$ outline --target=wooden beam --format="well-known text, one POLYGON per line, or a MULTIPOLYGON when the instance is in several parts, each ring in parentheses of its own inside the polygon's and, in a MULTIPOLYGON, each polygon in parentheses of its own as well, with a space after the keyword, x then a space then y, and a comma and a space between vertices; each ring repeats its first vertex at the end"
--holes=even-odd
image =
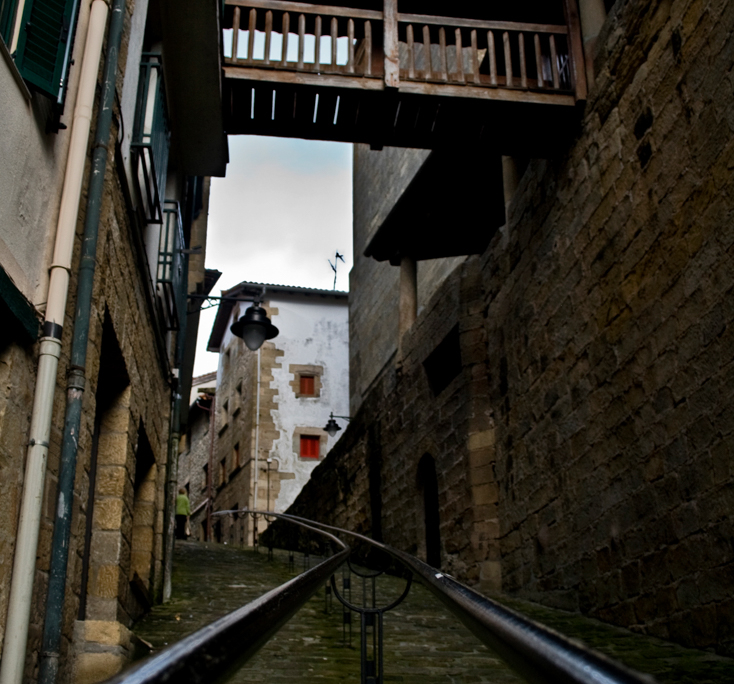
POLYGON ((275 84, 305 85, 328 88, 341 88, 374 91, 384 90, 384 84, 381 78, 372 78, 344 75, 332 75, 304 72, 298 72, 269 69, 258 69, 232 65, 230 60, 225 60, 224 71, 225 78, 229 78, 259 82, 267 82, 275 84))
POLYGON ((575 106, 575 98, 573 94, 558 92, 541 92, 527 91, 500 87, 494 88, 477 87, 469 85, 461 85, 438 83, 426 83, 402 81, 399 90, 401 94, 410 94, 473 99, 555 105, 570 107, 575 106))
POLYGON ((398 31, 398 21, 397 0, 384 0, 383 6, 384 52, 384 79, 386 88, 397 88, 399 85, 399 54, 398 31))
POLYGON ((287 12, 323 15, 330 17, 344 17, 358 19, 382 20, 382 13, 378 11, 367 10, 354 8, 345 8, 334 6, 276 0, 226 0, 225 5, 237 6, 287 12))
POLYGON ((575 90, 577 101, 585 101, 587 98, 587 85, 584 53, 581 32, 581 27, 576 0, 564 0, 564 9, 569 30, 569 55, 571 62, 571 69, 573 86, 575 90))
MULTIPOLYGON (((487 29, 492 29, 506 31, 517 31, 562 34, 566 34, 568 30, 567 26, 561 25, 538 24, 530 23, 498 21, 490 21, 460 18, 398 13, 398 19, 399 23, 410 23, 422 25, 435 25, 449 27, 487 29)), ((228 5, 231 0, 227 0, 228 5)))

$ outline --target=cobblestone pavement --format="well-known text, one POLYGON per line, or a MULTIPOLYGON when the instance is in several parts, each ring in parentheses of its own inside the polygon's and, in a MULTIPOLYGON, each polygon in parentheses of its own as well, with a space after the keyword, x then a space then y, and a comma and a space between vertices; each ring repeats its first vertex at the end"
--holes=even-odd
MULTIPOLYGON (((294 571, 289 570, 287 553, 276 551, 274 560, 269 562, 263 549, 260 553, 213 544, 177 542, 174 564, 172 601, 157 607, 134 627, 134 632, 157 651, 284 582, 303 569, 303 557, 297 553, 294 571)), ((385 615, 385 682, 424 684, 428 682, 513 684, 522 681, 460 624, 422 586, 414 584, 405 602, 385 615)), ((325 591, 319 591, 239 673, 232 682, 359 682, 359 653, 358 624, 354 618, 351 648, 343 639, 342 610, 334 597, 329 614, 325 614, 325 591)), ((679 647, 657 639, 648 638, 573 614, 502 596, 504 603, 641 671, 654 674, 660 683, 673 682, 722 684, 734 682, 734 661, 708 653, 679 647)), ((403 579, 381 576, 377 581, 377 604, 383 605, 400 595, 405 584, 403 579)), ((352 602, 361 603, 361 580, 352 576, 352 602)))

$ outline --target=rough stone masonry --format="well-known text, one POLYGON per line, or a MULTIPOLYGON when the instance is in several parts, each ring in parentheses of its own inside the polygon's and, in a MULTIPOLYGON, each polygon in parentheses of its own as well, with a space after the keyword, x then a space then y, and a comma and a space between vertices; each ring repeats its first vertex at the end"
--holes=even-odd
MULTIPOLYGON (((530 162, 509 205, 508 224, 480 257, 470 257, 439 285, 401 344, 401 359, 388 353, 397 348, 396 326, 378 326, 392 337, 391 346, 370 338, 369 349, 352 348, 352 364, 384 347, 379 373, 363 365, 350 371, 362 391, 355 420, 294 505, 293 511, 361 531, 422 556, 429 542, 425 483, 420 480, 419 462, 427 453, 436 465, 441 566, 484 588, 495 588, 686 644, 731 654, 734 649, 734 587, 732 433, 734 426, 734 300, 732 171, 734 167, 734 4, 718 0, 653 0, 645 3, 617 0, 595 45, 595 78, 577 136, 561 157, 530 162), (437 378, 431 357, 456 367, 451 378, 437 378)), ((366 310, 385 317, 392 307, 381 307, 363 291, 350 317, 367 329, 366 310)), ((404 172, 399 156, 385 156, 384 174, 404 172)), ((355 207, 365 200, 355 185, 355 207)))

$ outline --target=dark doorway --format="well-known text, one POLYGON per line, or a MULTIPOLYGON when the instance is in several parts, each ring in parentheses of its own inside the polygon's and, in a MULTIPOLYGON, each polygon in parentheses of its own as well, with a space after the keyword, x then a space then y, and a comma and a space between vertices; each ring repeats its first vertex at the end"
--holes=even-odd
POLYGON ((419 490, 422 494, 423 500, 426 554, 426 562, 436 568, 440 568, 441 562, 440 523, 438 486, 435 462, 432 456, 426 452, 418 464, 417 480, 419 490))

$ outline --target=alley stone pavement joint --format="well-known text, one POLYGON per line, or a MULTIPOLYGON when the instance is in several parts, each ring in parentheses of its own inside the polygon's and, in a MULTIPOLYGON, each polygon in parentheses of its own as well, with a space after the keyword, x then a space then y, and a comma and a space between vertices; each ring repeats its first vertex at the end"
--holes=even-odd
MULTIPOLYGON (((275 549, 273 561, 268 561, 265 549, 259 552, 209 543, 177 542, 174 564, 172 601, 158 606, 134 626, 134 634, 152 645, 155 653, 303 571, 303 556, 296 553, 294 570, 289 570, 287 552, 275 549)), ((414 584, 406 601, 385 616, 385 683, 423 684, 430 682, 515 684, 523 681, 470 633, 421 586, 414 584)), ((320 590, 288 624, 233 678, 232 682, 359 682, 359 641, 357 616, 352 617, 353 632, 351 649, 342 639, 342 608, 334 597, 329 615, 325 613, 324 591, 320 590)), ((654 675, 660 683, 722 684, 734 681, 734 659, 723 658, 712 653, 690 649, 608 625, 575 614, 504 596, 492 597, 550 627, 640 671, 654 675)), ((403 591, 404 579, 384 576, 377 579, 378 603, 383 605, 403 591)), ((361 602, 361 580, 352 575, 353 600, 361 602)))

